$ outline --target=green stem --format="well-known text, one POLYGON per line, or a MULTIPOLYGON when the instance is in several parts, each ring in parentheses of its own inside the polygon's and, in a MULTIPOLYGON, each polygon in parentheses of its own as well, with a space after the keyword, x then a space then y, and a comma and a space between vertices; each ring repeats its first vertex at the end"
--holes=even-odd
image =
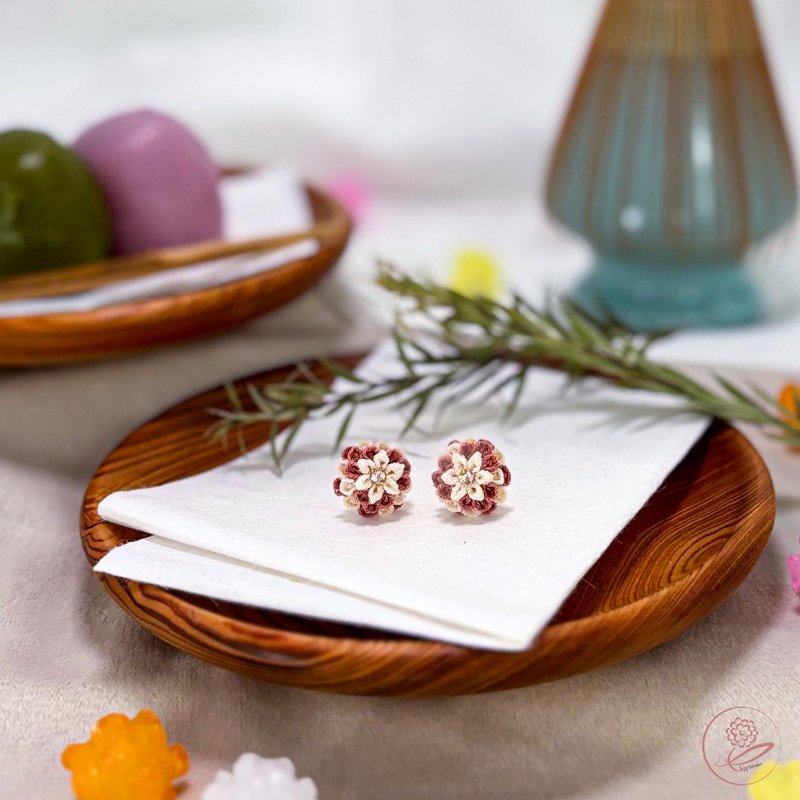
POLYGON ((211 410, 219 418, 212 433, 226 440, 229 434, 251 424, 269 424, 273 433, 280 424, 291 427, 290 436, 281 449, 272 449, 276 462, 285 455, 297 430, 309 419, 341 412, 345 415, 338 438, 343 440, 353 413, 361 406, 393 398, 398 409, 407 409, 405 430, 414 426, 423 410, 434 400, 443 408, 456 397, 497 393, 517 382, 506 411, 512 411, 520 397, 528 368, 536 366, 560 370, 575 378, 595 376, 622 388, 646 390, 683 398, 687 409, 734 422, 754 424, 792 445, 800 445, 800 396, 793 412, 779 407, 775 402, 718 377, 714 387, 705 386, 674 368, 650 360, 646 350, 658 336, 637 334, 612 321, 600 321, 565 300, 553 308, 537 309, 518 296, 506 305, 486 298, 471 298, 431 282, 417 281, 383 264, 377 283, 413 304, 413 313, 399 316, 392 331, 402 374, 378 381, 366 381, 341 364, 327 364, 331 373, 357 389, 330 389, 301 364, 287 381, 247 389, 256 410, 246 410, 235 392, 229 387, 230 409, 211 410), (514 365, 519 369, 503 377, 503 365, 514 365))

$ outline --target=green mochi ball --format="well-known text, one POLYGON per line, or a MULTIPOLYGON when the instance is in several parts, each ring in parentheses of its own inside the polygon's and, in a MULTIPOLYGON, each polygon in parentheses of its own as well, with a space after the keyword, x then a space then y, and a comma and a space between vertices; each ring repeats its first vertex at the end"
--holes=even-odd
POLYGON ((43 133, 24 130, 12 130, 0 134, 0 277, 100 259, 107 254, 110 244, 110 220, 100 191, 89 171, 74 154, 43 133))

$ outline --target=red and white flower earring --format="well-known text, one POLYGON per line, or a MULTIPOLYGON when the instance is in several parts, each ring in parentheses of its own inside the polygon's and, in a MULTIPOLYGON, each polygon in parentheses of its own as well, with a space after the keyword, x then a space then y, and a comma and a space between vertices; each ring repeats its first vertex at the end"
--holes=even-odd
POLYGON ((472 516, 484 516, 492 514, 507 497, 506 488, 511 480, 511 474, 505 463, 504 458, 491 441, 483 439, 452 440, 445 452, 439 457, 437 469, 431 476, 438 497, 451 512, 472 516))
POLYGON ((333 487, 335 494, 344 498, 344 507, 357 510, 361 517, 389 516, 401 508, 411 487, 411 467, 409 461, 400 450, 379 442, 366 442, 356 446, 347 446, 342 452, 339 467, 340 476, 334 480, 333 487))

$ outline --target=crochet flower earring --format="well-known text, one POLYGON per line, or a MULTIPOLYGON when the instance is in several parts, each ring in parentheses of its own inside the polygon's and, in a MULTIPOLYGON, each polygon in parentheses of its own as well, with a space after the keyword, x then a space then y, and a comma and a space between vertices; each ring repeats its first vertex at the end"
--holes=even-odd
POLYGON ((335 494, 344 498, 344 507, 357 510, 361 517, 389 516, 401 508, 411 487, 411 467, 409 461, 399 449, 389 447, 386 443, 366 442, 356 446, 347 446, 342 452, 339 467, 340 476, 334 480, 333 487, 335 494))
POLYGON ((438 497, 451 512, 472 516, 491 515, 506 498, 506 488, 511 480, 511 474, 505 463, 504 458, 491 441, 484 439, 469 439, 461 441, 455 439, 449 444, 447 450, 439 457, 437 469, 431 476, 438 497))

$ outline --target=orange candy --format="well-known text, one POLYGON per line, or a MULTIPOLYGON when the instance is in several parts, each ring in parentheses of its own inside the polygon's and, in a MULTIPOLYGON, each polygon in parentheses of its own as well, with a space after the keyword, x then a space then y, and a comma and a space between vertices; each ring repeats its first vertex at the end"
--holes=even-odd
MULTIPOLYGON (((783 387, 778 398, 778 403, 786 413, 784 415, 788 423, 794 428, 800 429, 800 385, 794 384, 788 384, 783 387)), ((800 446, 793 446, 792 449, 800 451, 800 446)))
MULTIPOLYGON (((800 385, 794 384, 786 384, 782 389, 778 397, 778 403, 784 411, 784 417, 791 427, 800 430, 800 385)), ((800 446, 792 445, 791 450, 800 452, 800 446)))
MULTIPOLYGON (((800 404, 797 402, 800 397, 800 385, 792 384, 786 384, 782 389, 779 396, 778 401, 782 408, 786 410, 788 416, 792 417, 792 421, 800 419, 800 404)), ((797 426, 800 427, 800 421, 797 426)))
POLYGON ((172 782, 188 771, 189 757, 181 744, 169 746, 166 732, 159 718, 151 710, 141 710, 133 720, 122 714, 110 714, 100 719, 95 725, 87 742, 69 745, 62 753, 62 765, 72 773, 72 788, 78 800, 172 800, 177 796, 172 782))

